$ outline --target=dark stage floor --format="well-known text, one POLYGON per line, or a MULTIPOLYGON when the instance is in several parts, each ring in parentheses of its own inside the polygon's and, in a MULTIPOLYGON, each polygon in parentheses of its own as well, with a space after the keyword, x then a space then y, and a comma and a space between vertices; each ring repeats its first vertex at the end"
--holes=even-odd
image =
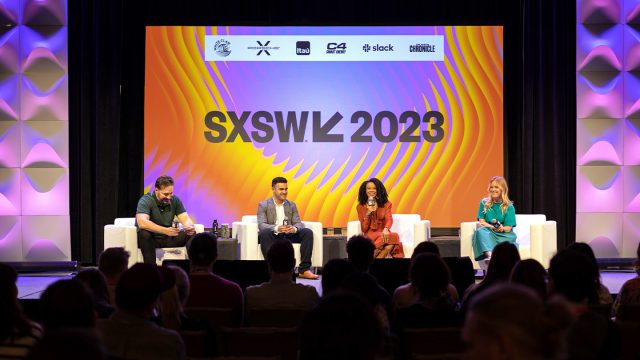
MULTIPOLYGON (((25 274, 21 275, 18 280, 19 299, 38 299, 48 285, 60 279, 70 278, 74 275, 69 272, 56 272, 54 273, 47 273, 25 274)), ((609 289, 612 294, 617 294, 624 282, 636 276, 635 272, 623 271, 603 271, 601 274, 604 285, 609 289)), ((313 280, 297 279, 298 282, 314 286, 317 290, 322 295, 321 280, 313 280)))

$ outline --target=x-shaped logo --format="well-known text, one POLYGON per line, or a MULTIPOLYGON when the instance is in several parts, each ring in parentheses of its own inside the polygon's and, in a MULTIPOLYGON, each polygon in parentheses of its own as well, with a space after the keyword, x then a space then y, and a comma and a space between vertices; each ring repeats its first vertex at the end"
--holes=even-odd
MULTIPOLYGON (((262 55, 260 54, 264 52, 266 55, 270 56, 270 55, 269 51, 265 49, 262 49, 258 51, 257 56, 262 55)), ((263 44, 259 41, 257 41, 258 45, 261 47, 267 47, 269 45, 270 41, 268 41, 263 44)))

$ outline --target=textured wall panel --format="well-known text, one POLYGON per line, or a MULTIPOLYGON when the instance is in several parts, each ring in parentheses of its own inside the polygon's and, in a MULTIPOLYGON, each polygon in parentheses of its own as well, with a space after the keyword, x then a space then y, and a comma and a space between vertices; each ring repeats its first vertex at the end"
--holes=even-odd
POLYGON ((21 215, 21 203, 20 180, 20 169, 16 168, 0 168, 0 216, 11 215, 21 215))
POLYGON ((576 180, 577 240, 590 243, 599 257, 635 257, 639 238, 640 186, 640 0, 577 0, 577 11, 576 67, 577 75, 577 175, 576 180))
POLYGON ((578 213, 576 217, 576 241, 589 243, 598 257, 619 257, 622 255, 623 221, 623 213, 578 213))
POLYGON ((70 260, 68 141, 68 97, 67 4, 66 0, 0 0, 0 261, 42 260, 70 260))
POLYGON ((22 250, 24 259, 30 261, 61 261, 70 259, 70 242, 68 241, 69 227, 68 216, 22 216, 22 250))
POLYGON ((0 261, 14 261, 23 259, 22 252, 22 245, 21 216, 0 216, 0 261))

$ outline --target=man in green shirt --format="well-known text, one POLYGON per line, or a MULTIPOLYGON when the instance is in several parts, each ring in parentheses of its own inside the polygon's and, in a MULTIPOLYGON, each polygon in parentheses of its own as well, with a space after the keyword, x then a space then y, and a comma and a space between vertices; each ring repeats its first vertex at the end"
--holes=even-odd
POLYGON ((173 194, 174 188, 174 180, 169 176, 161 176, 156 180, 154 191, 142 196, 138 203, 136 213, 136 222, 138 229, 138 246, 141 250, 145 263, 155 264, 156 260, 155 253, 155 248, 176 247, 185 246, 195 233, 194 225, 187 213, 180 199, 173 194), (174 217, 183 227, 174 226, 174 217))

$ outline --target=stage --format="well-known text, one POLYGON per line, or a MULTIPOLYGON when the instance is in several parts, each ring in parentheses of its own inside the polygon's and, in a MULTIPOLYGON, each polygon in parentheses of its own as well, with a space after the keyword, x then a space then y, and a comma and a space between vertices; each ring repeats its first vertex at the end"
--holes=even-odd
MULTIPOLYGON (((17 282, 18 288, 18 295, 19 299, 39 299, 43 291, 52 283, 58 280, 72 278, 75 274, 68 272, 42 272, 44 273, 26 274, 20 275, 17 282)), ((610 291, 613 296, 617 295, 624 282, 635 277, 637 273, 629 271, 603 271, 601 274, 602 282, 610 291)), ((320 295, 322 294, 321 280, 316 280, 296 279, 296 282, 314 286, 320 295)))

